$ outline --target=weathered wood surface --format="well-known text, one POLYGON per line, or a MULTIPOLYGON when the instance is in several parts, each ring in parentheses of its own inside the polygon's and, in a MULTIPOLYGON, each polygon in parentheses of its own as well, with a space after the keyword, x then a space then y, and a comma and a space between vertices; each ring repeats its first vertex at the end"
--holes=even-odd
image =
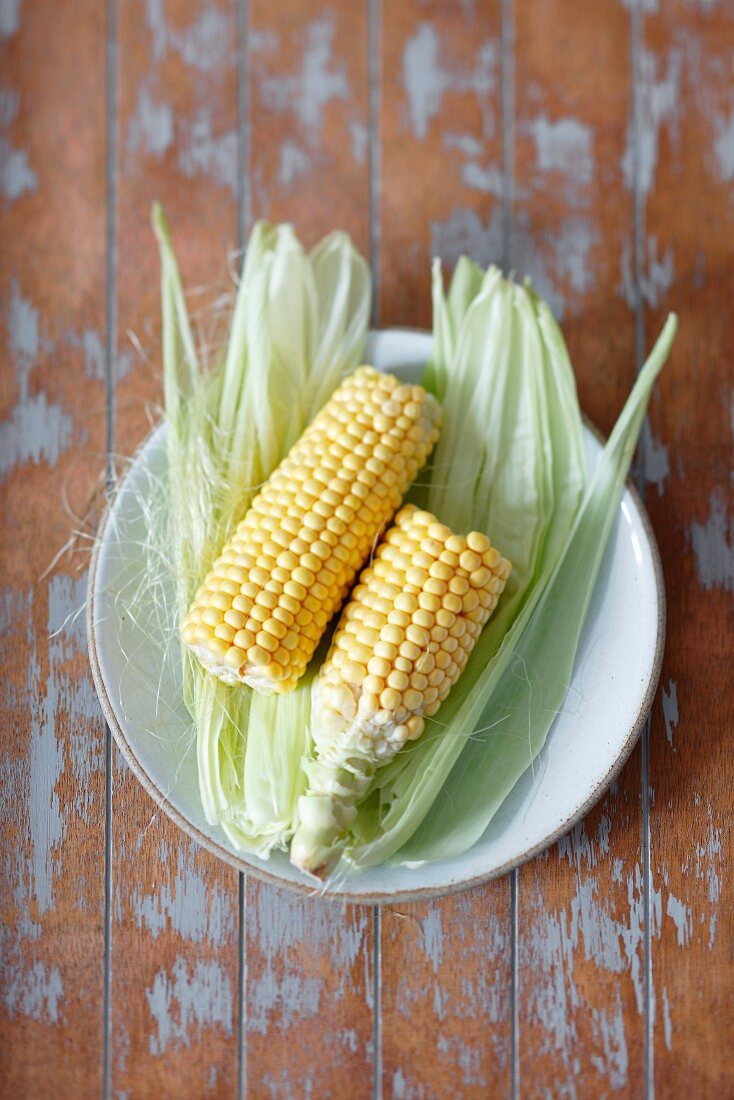
MULTIPOLYGON (((369 178, 368 161, 367 4, 290 0, 274 5, 267 0, 250 0, 247 42, 247 100, 250 106, 244 188, 248 225, 255 218, 291 221, 307 247, 336 226, 348 231, 365 255, 369 247, 369 178)), ((349 1094, 358 1100, 371 1096, 374 1071, 373 1016, 374 919, 371 909, 300 897, 248 878, 245 901, 245 962, 246 966, 244 1064, 248 1094, 254 1097, 340 1096, 349 1080, 349 1094)))
POLYGON ((37 3, 32 20, 15 4, 0 5, 0 323, 0 616, 1 707, 0 824, 2 835, 0 902, 0 1094, 9 1097, 99 1094, 101 1090, 104 1011, 105 728, 88 669, 83 614, 89 542, 105 468, 105 71, 103 10, 92 0, 63 13, 54 0, 37 3), (50 51, 53 42, 73 41, 86 60, 81 68, 70 51, 50 51), (83 532, 76 551, 56 559, 74 528, 83 532), (59 118, 53 108, 63 101, 66 109, 59 118))
MULTIPOLYGON (((460 19, 444 4, 388 0, 383 5, 380 31, 379 136, 379 235, 378 298, 380 323, 430 326, 430 261, 437 254, 451 267, 463 251, 486 263, 501 259, 506 222, 502 140, 502 94, 501 7, 499 1, 467 8, 460 19)), ((511 1082, 511 973, 512 937, 510 879, 506 878, 455 898, 419 904, 386 906, 382 914, 380 1032, 383 1094, 395 1097, 508 1095, 511 1082)))
MULTIPOLYGON (((628 10, 610 0, 594 6, 546 0, 530 5, 517 5, 515 16, 515 140, 510 266, 529 273, 562 322, 576 372, 582 408, 602 430, 610 430, 635 376, 635 247, 631 61, 631 22, 628 10), (563 59, 563 80, 558 80, 559 58, 563 59)), ((638 746, 611 791, 568 837, 517 872, 518 922, 518 1085, 521 1096, 644 1096, 646 987, 641 754, 638 746)))
POLYGON ((0 463, 3 647, 0 1091, 3 1096, 98 1095, 294 1096, 725 1096, 734 1090, 726 1037, 732 1033, 731 799, 726 736, 734 717, 730 679, 733 594, 731 233, 734 219, 734 18, 723 3, 601 3, 361 0, 355 4, 211 0, 118 0, 107 6, 0 0, 0 463), (93 695, 79 622, 55 634, 84 602, 85 545, 44 572, 71 529, 92 519, 108 453, 131 454, 160 395, 157 259, 147 220, 154 197, 167 207, 194 311, 227 283, 226 257, 256 217, 292 220, 308 244, 333 226, 345 227, 374 262, 378 323, 429 324, 428 264, 435 253, 451 265, 461 251, 529 273, 563 319, 585 410, 607 430, 667 308, 677 308, 682 321, 678 347, 654 400, 639 472, 662 550, 669 598, 668 648, 650 734, 599 807, 558 846, 505 880, 444 901, 374 910, 333 905, 244 881, 189 843, 147 797, 114 751, 106 774, 105 727, 93 695))
POLYGON ((689 6, 676 0, 646 19, 640 35, 638 68, 641 140, 640 190, 643 236, 640 277, 647 339, 657 330, 667 309, 677 309, 681 318, 680 339, 670 371, 663 377, 650 414, 657 484, 649 486, 648 504, 663 556, 669 595, 669 628, 660 692, 654 709, 650 748, 650 896, 652 945, 650 987, 651 1072, 659 1099, 688 1095, 720 1097, 734 1092, 729 1040, 734 1031, 734 924, 731 751, 734 705, 732 672, 734 613, 734 397, 732 288, 734 284, 734 100, 733 96, 734 12, 730 4, 689 6))
MULTIPOLYGON (((110 34, 117 53, 113 79, 116 98, 113 175, 116 202, 112 258, 116 326, 113 389, 114 454, 130 455, 148 432, 151 413, 160 402, 160 323, 158 256, 149 221, 151 201, 159 198, 168 213, 186 286, 193 289, 189 308, 197 318, 211 303, 214 289, 227 284, 227 253, 237 247, 237 81, 236 20, 233 5, 226 2, 201 3, 185 0, 160 4, 141 2, 120 3, 110 34)), ((110 1080, 111 1095, 156 1096, 172 1092, 203 1097, 233 1095, 238 1079, 239 987, 239 875, 190 842, 144 792, 115 749, 112 783, 111 917, 110 1080)))

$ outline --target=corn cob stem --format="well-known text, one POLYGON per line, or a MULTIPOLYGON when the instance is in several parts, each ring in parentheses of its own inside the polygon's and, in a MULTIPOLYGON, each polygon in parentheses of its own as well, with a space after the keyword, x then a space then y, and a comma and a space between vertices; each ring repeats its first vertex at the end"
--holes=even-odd
POLYGON ((299 825, 291 845, 291 861, 306 872, 322 878, 338 861, 350 826, 376 768, 388 762, 406 742, 421 737, 426 719, 434 715, 459 677, 480 634, 495 607, 512 568, 483 534, 456 535, 429 513, 407 506, 400 511, 369 567, 363 573, 340 620, 327 658, 314 685, 312 702, 313 734, 318 759, 311 769, 309 790, 299 800, 299 825))
POLYGON ((345 745, 335 746, 332 753, 325 752, 309 767, 309 788, 307 794, 299 799, 299 824, 291 843, 290 855, 292 863, 318 879, 325 879, 341 858, 344 838, 356 816, 358 803, 364 798, 376 768, 375 761, 353 744, 351 750, 345 745))

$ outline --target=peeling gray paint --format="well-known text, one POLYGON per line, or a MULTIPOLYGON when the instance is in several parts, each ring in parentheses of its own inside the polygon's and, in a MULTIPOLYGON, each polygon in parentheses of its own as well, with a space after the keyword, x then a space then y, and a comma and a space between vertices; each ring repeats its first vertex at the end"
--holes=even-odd
POLYGON ((721 885, 720 873, 722 852, 721 833, 713 824, 713 810, 710 802, 707 807, 708 815, 708 823, 707 836, 704 844, 696 846, 696 860, 695 873, 697 879, 705 881, 707 885, 707 895, 710 907, 709 918, 709 948, 713 948, 715 942, 718 919, 718 906, 720 901, 721 885))
MULTIPOLYGON (((664 300, 666 293, 673 285, 675 273, 673 250, 669 245, 663 256, 658 256, 658 241, 654 235, 647 235, 645 245, 645 256, 639 281, 639 292, 641 300, 656 309, 664 300)), ((636 276, 633 270, 631 245, 625 241, 621 255, 621 290, 625 300, 631 309, 635 309, 638 303, 638 290, 636 276)))
POLYGON ((466 185, 478 191, 492 195, 498 199, 503 195, 503 185, 502 172, 499 166, 491 165, 484 167, 474 162, 471 162, 462 166, 462 179, 466 185))
POLYGON ((349 1051, 356 1054, 359 1048, 359 1039, 357 1031, 353 1029, 345 1029, 342 1033, 342 1041, 349 1051))
MULTIPOLYGON (((706 835, 702 842, 690 845, 690 854, 683 863, 681 869, 683 876, 694 875, 697 881, 706 883, 706 898, 697 892, 697 912, 691 914, 690 934, 699 925, 708 925, 708 948, 713 948, 716 938, 721 889, 722 851, 721 830, 714 825, 713 805, 709 801, 707 809, 706 835)), ((693 806, 700 806, 702 801, 700 795, 694 791, 693 796, 693 806)))
POLYGON ((393 1100, 407 1100, 406 1084, 402 1069, 398 1068, 393 1074, 392 1089, 392 1094, 393 1100))
POLYGON ((693 523, 690 530, 697 575, 704 589, 721 588, 734 593, 734 518, 727 516, 723 494, 717 490, 710 495, 710 511, 708 519, 702 523, 693 523))
POLYGON ((714 151, 721 181, 729 184, 734 178, 734 111, 728 118, 719 116, 714 119, 715 130, 714 151))
POLYGON ((30 166, 27 151, 14 149, 5 137, 0 136, 0 191, 5 198, 11 202, 19 198, 26 192, 36 190, 38 183, 37 176, 30 166))
POLYGON ((310 24, 306 31, 306 46, 300 78, 300 93, 302 97, 298 112, 305 127, 316 131, 321 129, 323 111, 326 105, 334 99, 348 99, 349 89, 345 69, 342 65, 331 68, 334 31, 334 20, 326 16, 310 24))
POLYGON ((635 178, 635 159, 633 155, 634 130, 631 123, 628 131, 627 146, 623 160, 623 170, 627 186, 631 191, 638 183, 643 195, 649 194, 652 189, 658 161, 660 134, 664 126, 673 142, 677 143, 679 136, 679 113, 680 89, 683 55, 679 48, 669 49, 666 59, 664 76, 658 73, 658 57, 650 51, 643 49, 640 61, 640 73, 637 99, 639 104, 639 155, 637 159, 637 182, 635 178))
POLYGON ((0 88, 0 127, 6 127, 18 116, 20 101, 20 97, 18 93, 12 89, 6 89, 0 88))
MULTIPOLYGON (((486 1086, 486 1080, 480 1072, 480 1051, 466 1043, 460 1036, 448 1036, 440 1033, 436 1042, 437 1049, 445 1058, 448 1054, 459 1073, 458 1080, 463 1085, 486 1086)), ((422 1089, 420 1093, 414 1093, 411 1095, 422 1095, 422 1089)))
POLYGON ((84 632, 82 618, 73 619, 69 630, 70 617, 85 604, 86 577, 73 578, 58 574, 49 581, 48 600, 49 660, 51 671, 40 708, 40 720, 34 727, 29 749, 30 786, 29 829, 32 844, 31 869, 34 897, 40 916, 54 908, 53 885, 59 857, 58 849, 66 834, 66 822, 62 815, 57 789, 64 767, 63 744, 57 735, 57 723, 60 713, 68 713, 73 722, 88 716, 97 716, 98 711, 89 682, 83 691, 65 670, 65 662, 84 651, 84 632))
POLYGON ((544 235, 538 241, 534 237, 526 214, 522 211, 515 220, 511 241, 511 259, 513 267, 527 275, 537 291, 549 304, 557 318, 562 319, 571 303, 587 294, 594 286, 594 268, 590 254, 599 240, 598 229, 583 215, 572 215, 562 221, 552 234, 544 235), (550 252, 550 263, 545 262, 550 252))
MULTIPOLYGON (((459 1034, 445 1035, 439 1027, 443 1020, 475 1022, 478 1018, 488 1022, 484 1043, 489 1046, 493 1060, 502 1067, 509 1064, 508 1029, 503 1026, 510 1017, 509 991, 503 979, 509 944, 509 929, 505 923, 491 920, 476 922, 477 897, 463 894, 453 901, 455 908, 449 916, 444 907, 430 903, 422 917, 406 916, 407 920, 416 921, 417 938, 409 936, 411 954, 404 965, 412 966, 412 952, 418 950, 430 977, 423 983, 398 982, 395 991, 395 1010, 407 1024, 428 1014, 436 1023, 439 1047, 444 1064, 450 1065, 458 1082, 483 1084, 480 1065, 485 1053, 464 1040, 462 1027, 455 1029, 459 1034), (460 977, 455 993, 446 980, 447 972, 460 977), (474 965, 477 958, 482 958, 482 966, 474 965)), ((420 1082, 413 1082, 408 1075, 408 1069, 404 1066, 397 1090, 407 1097, 428 1095, 420 1082)))
POLYGON ((146 0, 146 22, 151 33, 151 41, 153 60, 159 62, 164 55, 166 49, 167 33, 164 6, 164 0, 146 0))
POLYGON ((663 496, 666 481, 670 473, 670 468, 667 447, 653 435, 647 418, 643 424, 641 436, 641 444, 642 470, 646 483, 656 485, 659 498, 663 496))
POLYGON ((434 973, 437 973, 443 958, 443 931, 441 911, 438 905, 432 903, 429 911, 421 922, 424 950, 425 954, 432 966, 434 973))
POLYGON ((592 183, 594 176, 593 135, 591 128, 572 118, 563 118, 556 121, 550 120, 544 114, 528 123, 528 129, 535 143, 537 167, 541 173, 558 172, 567 176, 574 192, 579 186, 586 187, 592 183))
POLYGON ((210 110, 203 108, 197 112, 193 122, 182 122, 182 140, 178 158, 179 167, 189 177, 204 175, 221 185, 229 188, 234 196, 237 191, 237 134, 230 132, 214 137, 210 110))
POLYGON ((105 379, 106 359, 104 346, 98 332, 88 328, 82 335, 82 344, 85 360, 85 372, 88 376, 102 381, 105 379))
POLYGON ((7 312, 7 348, 14 367, 18 390, 18 398, 9 419, 0 425, 0 476, 6 474, 17 464, 46 461, 51 465, 55 465, 63 451, 70 446, 73 434, 73 420, 59 406, 49 404, 46 393, 30 395, 30 374, 41 348, 38 311, 29 300, 22 296, 18 282, 14 279, 11 283, 7 312))
POLYGON ((647 255, 645 269, 642 275, 641 287, 644 300, 653 308, 658 307, 673 284, 675 272, 672 247, 668 247, 663 257, 657 257, 658 241, 654 235, 648 235, 646 241, 647 255))
POLYGON ((451 85, 451 76, 443 70, 439 61, 439 41, 435 30, 429 23, 423 23, 405 45, 403 56, 403 81, 407 97, 411 128, 415 137, 422 140, 427 136, 430 121, 438 114, 444 94, 451 85))
POLYGON ((218 1025, 228 1034, 232 1033, 233 1008, 231 984, 226 970, 214 961, 197 960, 191 972, 184 957, 178 954, 169 974, 164 970, 157 971, 151 988, 144 991, 156 1029, 149 1035, 149 1048, 152 1055, 161 1055, 171 1046, 177 1050, 203 1041, 205 1029, 218 1025))
POLYGON ((437 256, 450 265, 456 263, 462 254, 467 254, 482 266, 498 261, 501 252, 502 240, 501 213, 497 207, 490 216, 486 225, 475 211, 466 209, 456 209, 443 220, 432 221, 430 227, 430 244, 432 256, 437 256))
POLYGON ((31 1018, 38 1022, 53 1024, 58 1023, 64 993, 62 980, 58 967, 36 959, 31 967, 23 967, 11 945, 9 949, 10 960, 6 953, 7 947, 3 944, 3 976, 2 1001, 10 1016, 20 1014, 31 1018), (15 960, 9 962, 15 954, 15 960))
POLYGON ((677 692, 677 683, 673 680, 669 680, 668 687, 662 689, 662 702, 663 714, 666 732, 666 737, 669 744, 673 746, 673 732, 679 721, 679 716, 677 692))
POLYGON ((433 1010, 436 1017, 439 1021, 443 1021, 446 1017, 448 1009, 447 1004, 450 999, 448 992, 442 989, 440 983, 435 983, 433 994, 433 1010))
MULTIPOLYGON (((194 844, 181 844, 172 881, 158 881, 154 892, 146 894, 138 883, 130 897, 130 905, 138 927, 145 926, 154 938, 171 930, 193 943, 208 942, 216 946, 235 937, 236 917, 230 896, 217 885, 209 886, 199 870, 194 844)), ((172 863, 167 847, 165 851, 159 853, 160 863, 169 868, 172 863)))
POLYGON ((279 46, 280 39, 277 33, 270 29, 258 29, 251 30, 249 39, 250 51, 252 55, 263 54, 272 54, 276 52, 279 46))
POLYGON ((638 8, 642 11, 651 14, 658 11, 659 5, 657 0, 622 0, 623 6, 629 10, 632 10, 638 8))
POLYGON ((349 125, 349 128, 352 141, 352 154, 355 161, 360 165, 366 163, 368 142, 368 129, 364 124, 356 120, 352 120, 349 125))
MULTIPOLYGON (((520 933, 520 967, 535 976, 526 1002, 529 1018, 541 1031, 540 1051, 554 1051, 559 1055, 562 1068, 552 1095, 577 1095, 577 1080, 580 1072, 576 1053, 581 1039, 576 1028, 580 1010, 584 1008, 584 999, 575 981, 574 964, 579 952, 603 972, 630 976, 639 1013, 644 1011, 645 882, 639 862, 626 872, 621 858, 613 861, 612 880, 626 887, 626 904, 602 889, 595 867, 605 865, 612 848, 612 815, 604 808, 594 833, 587 832, 587 822, 581 822, 558 844, 558 858, 575 869, 576 881, 570 903, 557 909, 547 906, 538 881, 530 897, 531 916, 520 933)), ((624 1011, 618 991, 614 1003, 590 1008, 594 1042, 588 1056, 611 1090, 626 1087, 629 1069, 624 1011)), ((662 909, 661 891, 651 891, 651 935, 659 934, 662 909)))
POLYGON ((194 24, 181 34, 171 35, 173 45, 185 63, 204 72, 212 72, 226 63, 229 50, 229 28, 227 18, 215 8, 205 7, 194 24))
POLYGON ((144 85, 138 91, 135 113, 131 119, 126 147, 132 152, 143 150, 160 157, 169 149, 173 141, 173 111, 168 103, 158 103, 154 100, 148 87, 144 85))
POLYGON ((276 1075, 269 1073, 263 1075, 262 1083, 272 1100, 313 1100, 314 1092, 311 1078, 299 1079, 297 1085, 293 1082, 288 1065, 281 1065, 276 1075))
POLYGON ((494 134, 495 126, 492 92, 496 89, 499 58, 498 44, 490 39, 480 43, 475 58, 453 69, 445 68, 441 61, 440 42, 435 28, 428 22, 422 22, 403 50, 403 81, 407 104, 407 124, 416 138, 422 140, 427 137, 431 121, 439 113, 444 95, 449 91, 468 92, 475 96, 482 118, 483 136, 490 137, 494 134))
POLYGON ((14 35, 19 30, 20 22, 20 0, 0 0, 0 38, 8 38, 14 35))
MULTIPOLYGON (((369 927, 369 917, 364 913, 349 920, 334 906, 295 896, 285 890, 263 887, 258 894, 259 902, 248 917, 247 934, 248 942, 256 945, 257 954, 262 957, 262 972, 256 980, 252 973, 248 979, 247 1029, 264 1035, 275 1018, 281 1027, 297 1026, 299 1021, 319 1014, 325 992, 323 977, 306 972, 297 958, 304 944, 309 944, 309 956, 315 959, 328 954, 333 973, 339 976, 336 987, 329 992, 333 1002, 338 1002, 347 994, 354 966, 364 952, 364 943, 369 927), (291 960, 292 951, 297 957, 291 960)), ((365 985, 371 989, 371 979, 365 985)))
POLYGON ((597 1043, 601 1045, 602 1055, 592 1054, 590 1060, 602 1076, 607 1078, 612 1089, 617 1090, 624 1088, 628 1080, 629 1062, 624 1023, 624 1011, 619 990, 617 988, 613 1007, 609 1013, 606 1008, 592 1010, 592 1026, 597 1043))
POLYGON ((468 158, 477 158, 481 156, 484 148, 483 143, 471 134, 467 134, 446 132, 443 136, 443 145, 448 150, 456 149, 468 158))
POLYGON ((691 938, 693 924, 691 910, 687 905, 670 892, 667 901, 666 913, 672 920, 676 928, 678 946, 687 946, 691 938))
POLYGON ((66 341, 72 347, 80 348, 83 353, 85 374, 89 377, 97 380, 104 381, 106 372, 106 361, 104 345, 98 332, 92 328, 83 331, 81 336, 72 332, 67 336, 66 341))
POLYGON ((625 968, 625 960, 618 922, 607 908, 600 904, 598 879, 591 876, 578 883, 575 895, 571 902, 571 937, 575 947, 579 941, 579 935, 583 940, 583 948, 586 959, 593 959, 596 964, 613 973, 621 973, 625 968))
MULTIPOLYGON (((70 814, 91 804, 90 780, 93 769, 103 767, 98 745, 89 735, 88 716, 98 717, 99 710, 89 678, 78 676, 79 657, 86 652, 83 619, 73 614, 83 605, 86 577, 52 576, 47 587, 48 675, 42 676, 33 617, 34 590, 6 592, 0 600, 0 638, 11 644, 6 625, 13 623, 13 640, 23 633, 28 653, 22 696, 31 709, 29 741, 18 758, 5 757, 1 763, 0 802, 13 798, 20 842, 4 855, 2 877, 13 898, 15 920, 0 930, 0 966, 2 970, 1 997, 10 1014, 20 1013, 42 1022, 56 1023, 62 1016, 64 989, 60 968, 36 957, 30 964, 23 945, 41 938, 39 919, 55 908, 54 883, 70 814), (74 789, 80 792, 71 809, 67 803, 62 810, 57 790, 63 772, 71 772, 74 789), (70 726, 70 740, 61 740, 58 727, 62 714, 70 726)), ((34 327, 21 325, 18 346, 28 355, 35 347, 34 327)), ((89 893, 84 876, 90 874, 98 884, 96 867, 80 870, 79 907, 85 906, 89 893)))
POLYGON ((279 112, 291 111, 298 118, 304 129, 304 137, 313 145, 320 140, 325 107, 334 100, 348 100, 350 93, 346 70, 342 64, 334 64, 332 55, 335 24, 332 16, 324 16, 307 24, 304 35, 305 45, 298 73, 287 75, 263 74, 259 82, 262 99, 270 109, 279 112))
POLYGON ((73 434, 73 420, 60 407, 48 404, 46 394, 42 393, 19 403, 13 411, 10 420, 0 424, 0 476, 5 475, 18 464, 32 462, 37 465, 44 461, 53 467, 57 463, 61 454, 71 445, 73 434))
POLYGON ((65 832, 57 790, 63 769, 63 755, 55 730, 56 690, 53 679, 49 678, 47 689, 48 693, 42 704, 41 719, 31 739, 29 750, 30 787, 31 797, 29 807, 30 832, 33 846, 31 861, 34 897, 39 914, 43 915, 54 907, 53 892, 54 873, 58 857, 57 851, 65 832))
POLYGON ((39 332, 39 313, 30 300, 22 296, 17 279, 11 280, 11 290, 8 309, 8 318, 9 350, 25 373, 39 354, 40 345, 39 332))
POLYGON ((593 287, 594 283, 593 269, 589 262, 589 255, 593 247, 598 241, 598 231, 587 219, 580 217, 572 217, 564 220, 554 237, 555 245, 555 267, 559 277, 566 280, 572 292, 581 296, 593 287))
POLYGON ((285 187, 289 187, 300 177, 308 173, 310 165, 309 155, 294 141, 290 139, 286 139, 281 147, 280 156, 280 165, 278 175, 279 182, 285 187))
POLYGON ((667 987, 664 987, 662 992, 663 1014, 664 1038, 665 1044, 668 1051, 672 1051, 672 1023, 669 999, 667 987))

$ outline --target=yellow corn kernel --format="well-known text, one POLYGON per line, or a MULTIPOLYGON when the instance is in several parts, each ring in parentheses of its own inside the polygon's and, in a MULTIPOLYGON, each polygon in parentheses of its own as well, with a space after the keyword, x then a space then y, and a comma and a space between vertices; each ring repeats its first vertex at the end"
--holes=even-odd
MULTIPOLYGON (((419 386, 405 386, 393 377, 363 366, 341 385, 263 487, 205 579, 180 627, 183 639, 207 669, 228 683, 243 682, 264 691, 289 692, 306 669, 329 619, 336 612, 380 534, 439 437, 440 408, 434 398, 419 386)), ((364 628, 381 627, 400 590, 386 573, 365 606, 364 628)), ((343 651, 339 661, 355 691, 365 684, 372 648, 343 651)))
POLYGON ((407 505, 399 512, 369 566, 363 572, 336 629, 328 656, 319 674, 315 690, 314 727, 318 750, 320 710, 327 708, 327 719, 320 725, 327 737, 350 732, 370 746, 377 762, 388 759, 408 740, 415 740, 424 729, 424 717, 432 717, 457 680, 482 629, 489 618, 511 569, 510 564, 494 550, 485 535, 475 531, 466 536, 456 534, 430 514, 407 505), (340 656, 345 650, 349 653, 348 671, 340 656))

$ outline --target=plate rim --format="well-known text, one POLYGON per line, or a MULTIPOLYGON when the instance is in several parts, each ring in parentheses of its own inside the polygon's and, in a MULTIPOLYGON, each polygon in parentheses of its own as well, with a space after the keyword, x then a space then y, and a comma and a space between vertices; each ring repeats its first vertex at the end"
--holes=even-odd
MULTIPOLYGON (((88 652, 94 685, 107 725, 133 774, 155 803, 184 833, 217 858, 239 871, 274 886, 293 890, 302 895, 328 901, 375 905, 431 900, 469 890, 500 877, 550 848, 579 822, 599 800, 620 773, 637 742, 650 713, 660 679, 665 643, 667 619, 667 603, 661 557, 653 526, 640 493, 629 477, 624 485, 632 497, 650 548, 657 600, 657 627, 654 656, 648 682, 635 720, 615 761, 583 802, 546 838, 492 870, 444 885, 393 891, 381 890, 350 892, 283 878, 250 861, 245 853, 238 854, 205 834, 176 808, 144 768, 111 703, 104 680, 97 647, 95 606, 97 573, 100 551, 105 542, 115 503, 131 472, 132 464, 123 477, 117 482, 100 518, 90 560, 87 584, 86 621, 88 652)), ((390 326, 370 333, 401 333, 430 336, 429 330, 404 326, 390 326)), ((163 425, 162 421, 148 433, 135 452, 133 463, 163 425)), ((601 444, 606 441, 603 433, 582 413, 583 423, 601 444)))

